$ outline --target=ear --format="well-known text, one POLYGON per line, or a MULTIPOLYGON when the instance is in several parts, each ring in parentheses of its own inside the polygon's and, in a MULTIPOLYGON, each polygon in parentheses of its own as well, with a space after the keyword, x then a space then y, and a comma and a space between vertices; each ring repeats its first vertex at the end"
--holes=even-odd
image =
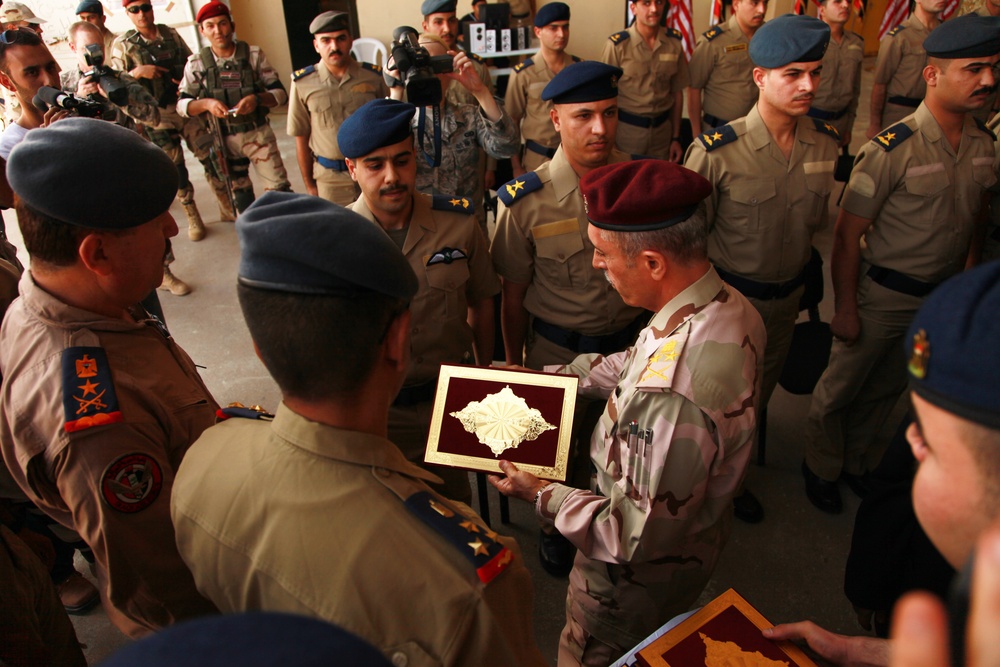
POLYGON ((561 125, 559 117, 559 112, 554 106, 550 111, 550 118, 554 126, 554 128, 558 133, 561 129, 561 125))
POLYGON ((764 81, 766 77, 768 71, 763 68, 758 67, 754 67, 752 73, 752 77, 755 84, 759 89, 763 89, 764 85, 764 81))
POLYGON ((651 279, 655 281, 662 281, 666 276, 668 272, 668 264, 666 256, 662 253, 656 250, 646 249, 640 255, 640 260, 648 272, 651 279))
POLYGON ((412 315, 411 310, 407 310, 395 318, 391 323, 383 343, 384 357, 387 363, 391 364, 395 370, 403 372, 407 369, 410 349, 410 334, 412 315))
POLYGON ((80 260, 87 269, 96 275, 104 277, 112 273, 113 268, 107 245, 112 240, 111 236, 97 232, 93 232, 84 237, 80 244, 77 252, 80 260))
POLYGON ((7 73, 0 71, 0 84, 6 89, 12 92, 16 92, 16 88, 13 82, 7 73))
POLYGON ((345 163, 348 169, 348 171, 352 179, 356 182, 358 181, 356 174, 357 166, 355 162, 351 159, 345 157, 345 163))
POLYGON ((927 64, 921 73, 927 85, 932 87, 936 87, 937 80, 939 73, 939 69, 936 65, 927 64))

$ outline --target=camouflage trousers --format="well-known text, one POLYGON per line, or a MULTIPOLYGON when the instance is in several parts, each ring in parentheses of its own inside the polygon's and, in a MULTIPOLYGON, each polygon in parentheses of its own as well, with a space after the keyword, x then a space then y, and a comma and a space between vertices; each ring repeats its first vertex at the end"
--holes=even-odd
POLYGON ((290 191, 291 187, 273 131, 268 123, 249 131, 232 134, 224 137, 230 163, 230 180, 234 190, 253 190, 247 165, 239 166, 240 160, 248 160, 263 183, 265 190, 277 190, 290 191))
POLYGON ((151 140, 163 150, 177 167, 181 177, 179 187, 178 196, 182 204, 189 204, 193 201, 194 193, 188 177, 181 138, 188 149, 203 166, 206 181, 221 201, 227 198, 224 182, 217 178, 210 157, 212 138, 204 121, 198 117, 186 118, 177 113, 175 104, 160 109, 161 124, 146 130, 151 140))
POLYGON ((613 646, 602 641, 591 635, 569 612, 570 604, 567 600, 566 624, 560 634, 557 658, 557 667, 607 667, 613 663, 629 649, 613 646))

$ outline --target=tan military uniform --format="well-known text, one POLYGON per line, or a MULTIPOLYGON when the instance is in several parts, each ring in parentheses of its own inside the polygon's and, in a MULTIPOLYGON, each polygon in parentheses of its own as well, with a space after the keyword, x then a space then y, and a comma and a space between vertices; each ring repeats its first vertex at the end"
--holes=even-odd
MULTIPOLYGON (((689 64, 691 88, 701 89, 703 114, 712 116, 723 123, 745 116, 758 100, 759 91, 752 79, 753 64, 748 55, 749 40, 739 26, 735 14, 727 22, 714 26, 699 37, 689 64)), ((710 129, 715 123, 703 122, 702 130, 710 129)))
POLYGON ((874 83, 886 85, 886 101, 882 116, 882 127, 886 128, 898 122, 913 112, 925 96, 926 84, 921 73, 926 65, 926 53, 922 44, 931 31, 914 14, 887 34, 880 44, 874 75, 874 83))
POLYGON ((924 296, 907 293, 887 282, 886 271, 895 281, 918 282, 928 289, 963 270, 984 193, 998 181, 994 169, 994 138, 979 128, 971 117, 967 117, 958 154, 954 152, 928 109, 922 103, 914 114, 885 130, 861 150, 840 204, 845 211, 873 221, 863 237, 857 299, 862 333, 851 347, 835 340, 829 366, 815 389, 809 413, 806 460, 812 472, 829 481, 837 480, 842 471, 860 475, 872 466, 871 447, 887 415, 906 386, 904 335, 924 296))
MULTIPOLYGON (((153 126, 160 123, 160 111, 155 100, 139 82, 126 73, 122 72, 118 76, 121 83, 125 85, 128 92, 128 104, 119 108, 102 95, 98 98, 104 104, 106 111, 102 119, 113 121, 134 128, 134 124, 126 125, 127 121, 124 116, 144 125, 153 126)), ((78 68, 60 71, 60 89, 75 94, 84 75, 78 68)))
POLYGON ((688 67, 679 31, 672 28, 663 28, 659 31, 655 48, 650 48, 635 26, 612 35, 605 44, 600 60, 624 70, 618 85, 619 122, 617 132, 616 146, 625 153, 667 159, 672 138, 680 129, 673 127, 670 115, 675 103, 675 93, 682 92, 689 84, 688 67))
MULTIPOLYGON (((540 98, 545 87, 555 76, 540 53, 515 67, 510 77, 506 93, 505 106, 508 113, 519 128, 524 142, 522 165, 526 171, 533 171, 551 158, 560 143, 560 135, 555 129, 550 114, 553 104, 540 98)), ((563 53, 563 68, 580 58, 563 53)))
POLYGON ((314 156, 313 177, 316 181, 320 197, 344 206, 351 204, 358 196, 356 185, 348 172, 337 142, 337 131, 345 119, 364 104, 375 99, 387 97, 389 93, 379 68, 373 65, 352 61, 343 77, 338 80, 322 62, 293 73, 288 106, 287 132, 290 137, 309 137, 309 147, 314 156))
POLYGON ((22 297, 9 308, 0 335, 0 367, 4 376, 0 401, 0 444, 4 461, 24 493, 40 509, 67 528, 78 531, 98 560, 101 594, 111 619, 124 633, 137 637, 187 618, 214 612, 214 607, 197 593, 192 577, 177 553, 168 509, 175 471, 190 444, 214 421, 217 405, 185 352, 152 321, 127 322, 71 307, 44 292, 26 272, 20 284, 22 297))
MULTIPOLYGON (((441 363, 473 363, 473 332, 468 323, 468 307, 499 294, 500 285, 490 261, 487 242, 462 198, 433 197, 417 193, 414 199, 414 209, 402 250, 418 278, 418 290, 410 305, 412 316, 411 345, 411 364, 404 386, 389 415, 389 437, 410 461, 422 464, 426 446, 435 389, 441 363), (444 206, 453 210, 440 210, 444 206)), ((445 481, 442 491, 446 496, 464 501, 471 499, 467 472, 459 470, 434 468, 445 481)), ((378 225, 362 196, 349 208, 378 225)))
POLYGON ((567 612, 571 622, 560 643, 560 665, 565 655, 578 659, 589 635, 624 652, 672 617, 691 608, 709 579, 731 529, 733 496, 745 473, 757 424, 758 382, 766 333, 754 308, 711 270, 667 303, 641 332, 634 347, 610 356, 582 355, 566 367, 546 367, 549 371, 573 373, 581 378, 580 393, 608 401, 591 443, 591 461, 596 472, 595 485, 589 492, 554 483, 544 489, 535 511, 580 549, 568 582, 567 612), (633 419, 644 433, 643 455, 622 434, 633 419))
MULTIPOLYGON (((560 147, 551 161, 503 186, 491 252, 495 268, 501 277, 514 283, 529 285, 524 304, 530 315, 562 329, 588 336, 606 336, 627 329, 644 311, 625 304, 600 270, 592 266, 594 248, 588 236, 588 222, 579 190, 579 180, 560 147)), ((525 365, 539 370, 545 364, 568 363, 577 353, 534 334, 530 326, 526 346, 525 365)), ((627 161, 629 156, 613 150, 608 163, 627 161)))
POLYGON ((839 44, 832 38, 822 60, 822 73, 809 115, 832 125, 842 137, 852 132, 857 112, 861 87, 861 76, 864 53, 864 43, 862 38, 854 32, 845 31, 842 40, 839 44))
POLYGON ((827 224, 829 198, 838 152, 836 132, 813 118, 799 117, 791 157, 786 159, 754 106, 747 117, 699 136, 689 148, 684 165, 702 175, 714 186, 702 209, 709 228, 708 254, 712 262, 738 290, 742 287, 767 326, 767 345, 761 405, 765 405, 776 385, 789 350, 802 292, 803 270, 810 257, 813 235, 827 224), (746 287, 737 279, 753 281, 746 287))
POLYGON ((394 664, 411 666, 480 667, 484 665, 545 666, 532 637, 532 583, 515 542, 490 531, 467 506, 443 500, 426 486, 436 478, 406 461, 395 446, 384 438, 315 423, 280 405, 273 422, 231 419, 209 430, 193 445, 179 473, 172 501, 179 550, 192 569, 199 587, 226 613, 264 609, 318 617, 334 623, 376 645, 394 664))

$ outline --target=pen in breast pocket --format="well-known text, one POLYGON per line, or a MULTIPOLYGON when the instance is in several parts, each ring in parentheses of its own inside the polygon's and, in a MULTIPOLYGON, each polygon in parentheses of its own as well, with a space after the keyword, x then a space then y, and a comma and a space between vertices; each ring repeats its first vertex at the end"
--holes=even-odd
POLYGON ((628 451, 628 461, 625 470, 626 481, 631 485, 635 485, 635 472, 638 449, 638 444, 637 439, 639 430, 637 422, 633 420, 629 423, 628 434, 626 442, 628 451))

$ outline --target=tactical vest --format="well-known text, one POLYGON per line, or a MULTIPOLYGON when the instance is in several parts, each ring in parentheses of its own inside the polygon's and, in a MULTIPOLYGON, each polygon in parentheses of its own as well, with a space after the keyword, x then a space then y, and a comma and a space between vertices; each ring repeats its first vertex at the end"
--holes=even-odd
POLYGON ((178 84, 173 82, 182 80, 186 60, 181 51, 180 46, 171 31, 164 30, 162 26, 157 26, 159 36, 159 40, 153 43, 146 43, 136 30, 130 30, 122 37, 127 44, 127 53, 142 65, 155 65, 169 69, 167 74, 150 79, 143 78, 138 81, 157 101, 159 107, 164 108, 171 104, 175 104, 178 98, 178 84))
MULTIPOLYGON (((216 99, 222 102, 229 108, 233 108, 243 97, 264 91, 258 89, 257 78, 250 64, 250 49, 247 43, 237 40, 234 57, 226 61, 220 66, 209 47, 205 47, 199 52, 204 69, 203 85, 205 92, 204 97, 216 99)), ((267 108, 259 104, 253 113, 234 120, 228 119, 222 122, 231 125, 261 125, 265 119, 267 108)), ((247 131, 241 129, 236 131, 247 131)))

